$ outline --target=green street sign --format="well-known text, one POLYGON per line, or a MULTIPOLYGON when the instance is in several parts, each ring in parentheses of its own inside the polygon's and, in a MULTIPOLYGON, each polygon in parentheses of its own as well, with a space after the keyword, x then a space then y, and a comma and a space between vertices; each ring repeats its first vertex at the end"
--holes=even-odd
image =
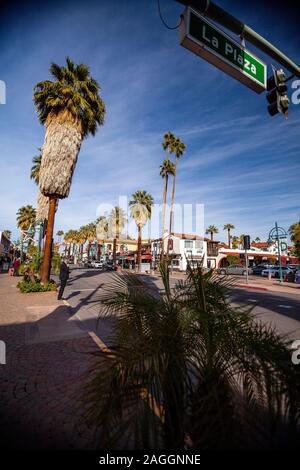
POLYGON ((180 44, 184 47, 198 55, 258 93, 260 93, 266 89, 267 73, 267 68, 266 64, 230 37, 224 32, 208 21, 198 13, 188 7, 184 13, 184 17, 180 27, 180 44))

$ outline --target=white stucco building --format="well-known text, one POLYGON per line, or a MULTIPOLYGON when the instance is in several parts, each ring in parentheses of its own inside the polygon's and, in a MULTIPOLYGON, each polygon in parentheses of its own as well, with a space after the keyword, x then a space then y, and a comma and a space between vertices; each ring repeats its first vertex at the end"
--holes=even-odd
MULTIPOLYGON (((207 238, 192 234, 184 234, 174 233, 169 237, 170 248, 169 252, 173 270, 186 271, 188 262, 193 266, 203 261, 203 267, 213 268, 217 267, 218 247, 219 242, 210 240, 207 238)), ((161 253, 162 239, 160 238, 151 241, 151 248, 153 263, 154 261, 159 261, 161 253)), ((165 253, 167 250, 167 241, 168 235, 166 234, 164 245, 165 253)))

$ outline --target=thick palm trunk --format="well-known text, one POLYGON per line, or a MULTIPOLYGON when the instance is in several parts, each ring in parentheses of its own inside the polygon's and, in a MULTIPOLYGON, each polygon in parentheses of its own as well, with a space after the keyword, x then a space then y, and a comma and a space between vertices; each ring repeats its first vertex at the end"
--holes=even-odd
POLYGON ((211 232, 211 241, 213 241, 213 232, 211 232))
POLYGON ((230 230, 228 230, 228 247, 231 248, 230 235, 230 230))
POLYGON ((171 202, 170 212, 169 229, 169 234, 167 244, 167 262, 169 258, 170 243, 170 239, 172 231, 172 223, 173 213, 174 203, 175 191, 176 179, 177 159, 175 160, 174 171, 173 180, 171 202))
POLYGON ((142 229, 140 224, 138 224, 138 249, 137 258, 138 270, 140 273, 141 269, 141 258, 142 240, 142 229))
POLYGON ((49 115, 47 119, 45 141, 42 150, 42 157, 39 182, 39 187, 44 196, 59 198, 65 198, 69 195, 72 179, 78 156, 82 140, 82 135, 80 127, 74 120, 74 118, 67 112, 62 112, 57 115, 49 115))
POLYGON ((56 199, 53 197, 49 197, 49 204, 48 219, 46 235, 46 239, 44 249, 44 253, 43 262, 41 268, 41 281, 43 284, 49 281, 51 267, 52 249, 52 244, 54 224, 56 204, 56 199))

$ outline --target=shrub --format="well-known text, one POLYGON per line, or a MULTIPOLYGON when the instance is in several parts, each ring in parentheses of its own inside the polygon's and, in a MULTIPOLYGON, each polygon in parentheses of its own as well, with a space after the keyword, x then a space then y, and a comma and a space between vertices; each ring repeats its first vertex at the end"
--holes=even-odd
POLYGON ((57 288, 57 286, 55 282, 51 280, 45 284, 42 285, 38 280, 33 281, 29 279, 28 281, 24 279, 17 284, 17 286, 20 290, 22 293, 39 292, 55 291, 57 288))
POLYGON ((211 271, 204 274, 202 268, 190 269, 188 278, 171 288, 166 264, 160 267, 164 289, 162 293, 136 276, 113 274, 101 296, 101 317, 107 315, 114 320, 114 327, 110 337, 110 350, 102 350, 90 373, 90 381, 85 390, 85 398, 89 403, 87 408, 87 418, 98 425, 100 443, 107 448, 116 448, 130 445, 137 449, 156 448, 183 450, 187 439, 195 449, 284 448, 297 448, 299 441, 300 393, 300 370, 291 363, 290 341, 276 332, 274 328, 254 318, 250 307, 231 305, 225 283, 211 271))
POLYGON ((54 255, 52 258, 51 267, 52 271, 57 275, 59 274, 61 262, 61 257, 58 255, 54 255))

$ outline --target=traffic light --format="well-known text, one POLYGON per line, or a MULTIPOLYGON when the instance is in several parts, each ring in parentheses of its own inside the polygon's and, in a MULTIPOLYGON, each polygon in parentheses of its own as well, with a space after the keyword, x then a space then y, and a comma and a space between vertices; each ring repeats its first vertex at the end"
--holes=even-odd
POLYGON ((250 236, 248 235, 244 235, 243 240, 243 244, 244 250, 249 250, 250 248, 250 236))
POLYGON ((267 81, 267 88, 268 92, 266 97, 269 103, 268 107, 268 111, 271 116, 281 113, 287 116, 288 112, 289 103, 289 99, 287 93, 286 77, 283 69, 277 69, 273 68, 273 74, 267 81))

